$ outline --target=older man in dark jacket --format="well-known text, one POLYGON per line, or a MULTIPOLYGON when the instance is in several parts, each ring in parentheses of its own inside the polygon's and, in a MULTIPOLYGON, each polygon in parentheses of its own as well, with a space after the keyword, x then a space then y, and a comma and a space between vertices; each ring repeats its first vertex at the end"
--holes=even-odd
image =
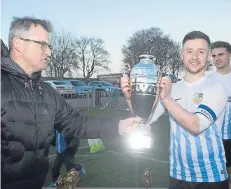
POLYGON ((120 121, 107 118, 90 117, 81 115, 70 107, 62 97, 50 86, 40 81, 41 71, 45 69, 47 65, 47 58, 51 53, 51 46, 49 43, 50 24, 46 21, 34 18, 24 17, 26 18, 16 18, 11 24, 9 35, 9 42, 10 58, 2 59, 1 62, 1 159, 1 173, 2 189, 13 189, 17 188, 24 189, 41 189, 48 171, 48 163, 47 152, 43 150, 48 148, 53 138, 54 128, 64 135, 66 140, 72 137, 81 138, 91 138, 110 137, 117 136, 122 133, 126 133, 136 126, 140 119, 138 118, 130 118, 120 121))

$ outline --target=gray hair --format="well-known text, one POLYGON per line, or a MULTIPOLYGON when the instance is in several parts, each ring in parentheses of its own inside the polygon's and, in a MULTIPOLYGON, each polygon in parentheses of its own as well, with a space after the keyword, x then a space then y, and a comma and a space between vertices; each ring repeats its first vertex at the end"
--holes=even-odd
POLYGON ((29 31, 31 26, 34 25, 35 27, 38 25, 42 26, 48 33, 51 33, 52 31, 52 26, 49 20, 43 20, 32 17, 24 17, 20 18, 14 17, 10 27, 8 39, 9 49, 10 51, 12 48, 12 41, 14 37, 21 37, 25 35, 29 31))

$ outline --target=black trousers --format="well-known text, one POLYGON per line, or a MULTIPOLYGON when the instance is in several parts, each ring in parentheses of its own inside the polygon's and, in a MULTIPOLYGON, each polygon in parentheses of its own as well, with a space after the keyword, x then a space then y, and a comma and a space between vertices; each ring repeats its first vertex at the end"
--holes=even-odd
POLYGON ((227 163, 226 162, 226 167, 231 167, 231 139, 224 139, 223 141, 225 152, 227 163))
POLYGON ((228 182, 228 180, 227 180, 220 182, 189 182, 180 180, 170 177, 169 184, 169 189, 229 189, 228 182))
POLYGON ((77 152, 78 148, 68 148, 62 153, 57 153, 56 159, 55 159, 51 172, 52 170, 52 176, 53 182, 56 182, 60 174, 60 169, 63 163, 65 166, 67 171, 71 170, 75 165, 74 162, 75 153, 77 152))
POLYGON ((3 189, 42 189, 43 185, 47 175, 47 172, 43 172, 45 173, 41 173, 41 174, 34 177, 29 178, 25 180, 13 181, 6 183, 2 185, 1 186, 0 188, 3 189))

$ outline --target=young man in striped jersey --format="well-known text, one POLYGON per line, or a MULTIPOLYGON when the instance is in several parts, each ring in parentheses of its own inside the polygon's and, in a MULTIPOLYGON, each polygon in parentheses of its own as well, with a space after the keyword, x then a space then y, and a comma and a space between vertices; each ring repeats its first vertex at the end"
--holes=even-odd
POLYGON ((214 42, 211 46, 212 54, 213 61, 216 67, 216 71, 215 71, 211 74, 210 75, 214 80, 219 82, 224 85, 227 89, 228 93, 228 102, 226 106, 224 122, 223 123, 222 131, 222 135, 225 151, 227 163, 226 164, 227 170, 229 177, 229 188, 231 189, 231 68, 230 64, 231 56, 231 46, 229 43, 222 41, 216 41, 218 42, 214 42))
MULTIPOLYGON (((214 83, 209 77, 205 75, 205 71, 207 63, 210 59, 210 50, 209 52, 210 41, 209 37, 205 34, 199 31, 192 31, 185 36, 183 40, 183 47, 181 55, 185 68, 185 75, 184 79, 174 84, 173 85, 169 77, 163 77, 157 86, 160 91, 159 95, 160 99, 156 108, 154 115, 151 120, 151 123, 157 120, 164 112, 166 107, 169 113, 171 129, 170 130, 170 152, 169 156, 170 166, 170 174, 169 189, 228 189, 228 177, 225 165, 226 161, 222 138, 222 134, 221 129, 224 116, 224 111, 227 101, 227 91, 224 86, 218 83, 214 83)), ((131 98, 129 80, 124 77, 121 80, 121 88, 127 100, 131 98)))

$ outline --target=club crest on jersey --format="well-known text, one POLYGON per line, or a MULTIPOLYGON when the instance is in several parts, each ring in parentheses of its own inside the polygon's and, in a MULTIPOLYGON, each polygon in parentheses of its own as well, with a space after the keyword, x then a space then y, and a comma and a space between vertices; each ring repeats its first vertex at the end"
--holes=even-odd
POLYGON ((231 96, 228 97, 228 102, 231 102, 231 96))
POLYGON ((203 98, 203 93, 195 93, 193 98, 193 102, 196 104, 202 103, 201 102, 203 98))

